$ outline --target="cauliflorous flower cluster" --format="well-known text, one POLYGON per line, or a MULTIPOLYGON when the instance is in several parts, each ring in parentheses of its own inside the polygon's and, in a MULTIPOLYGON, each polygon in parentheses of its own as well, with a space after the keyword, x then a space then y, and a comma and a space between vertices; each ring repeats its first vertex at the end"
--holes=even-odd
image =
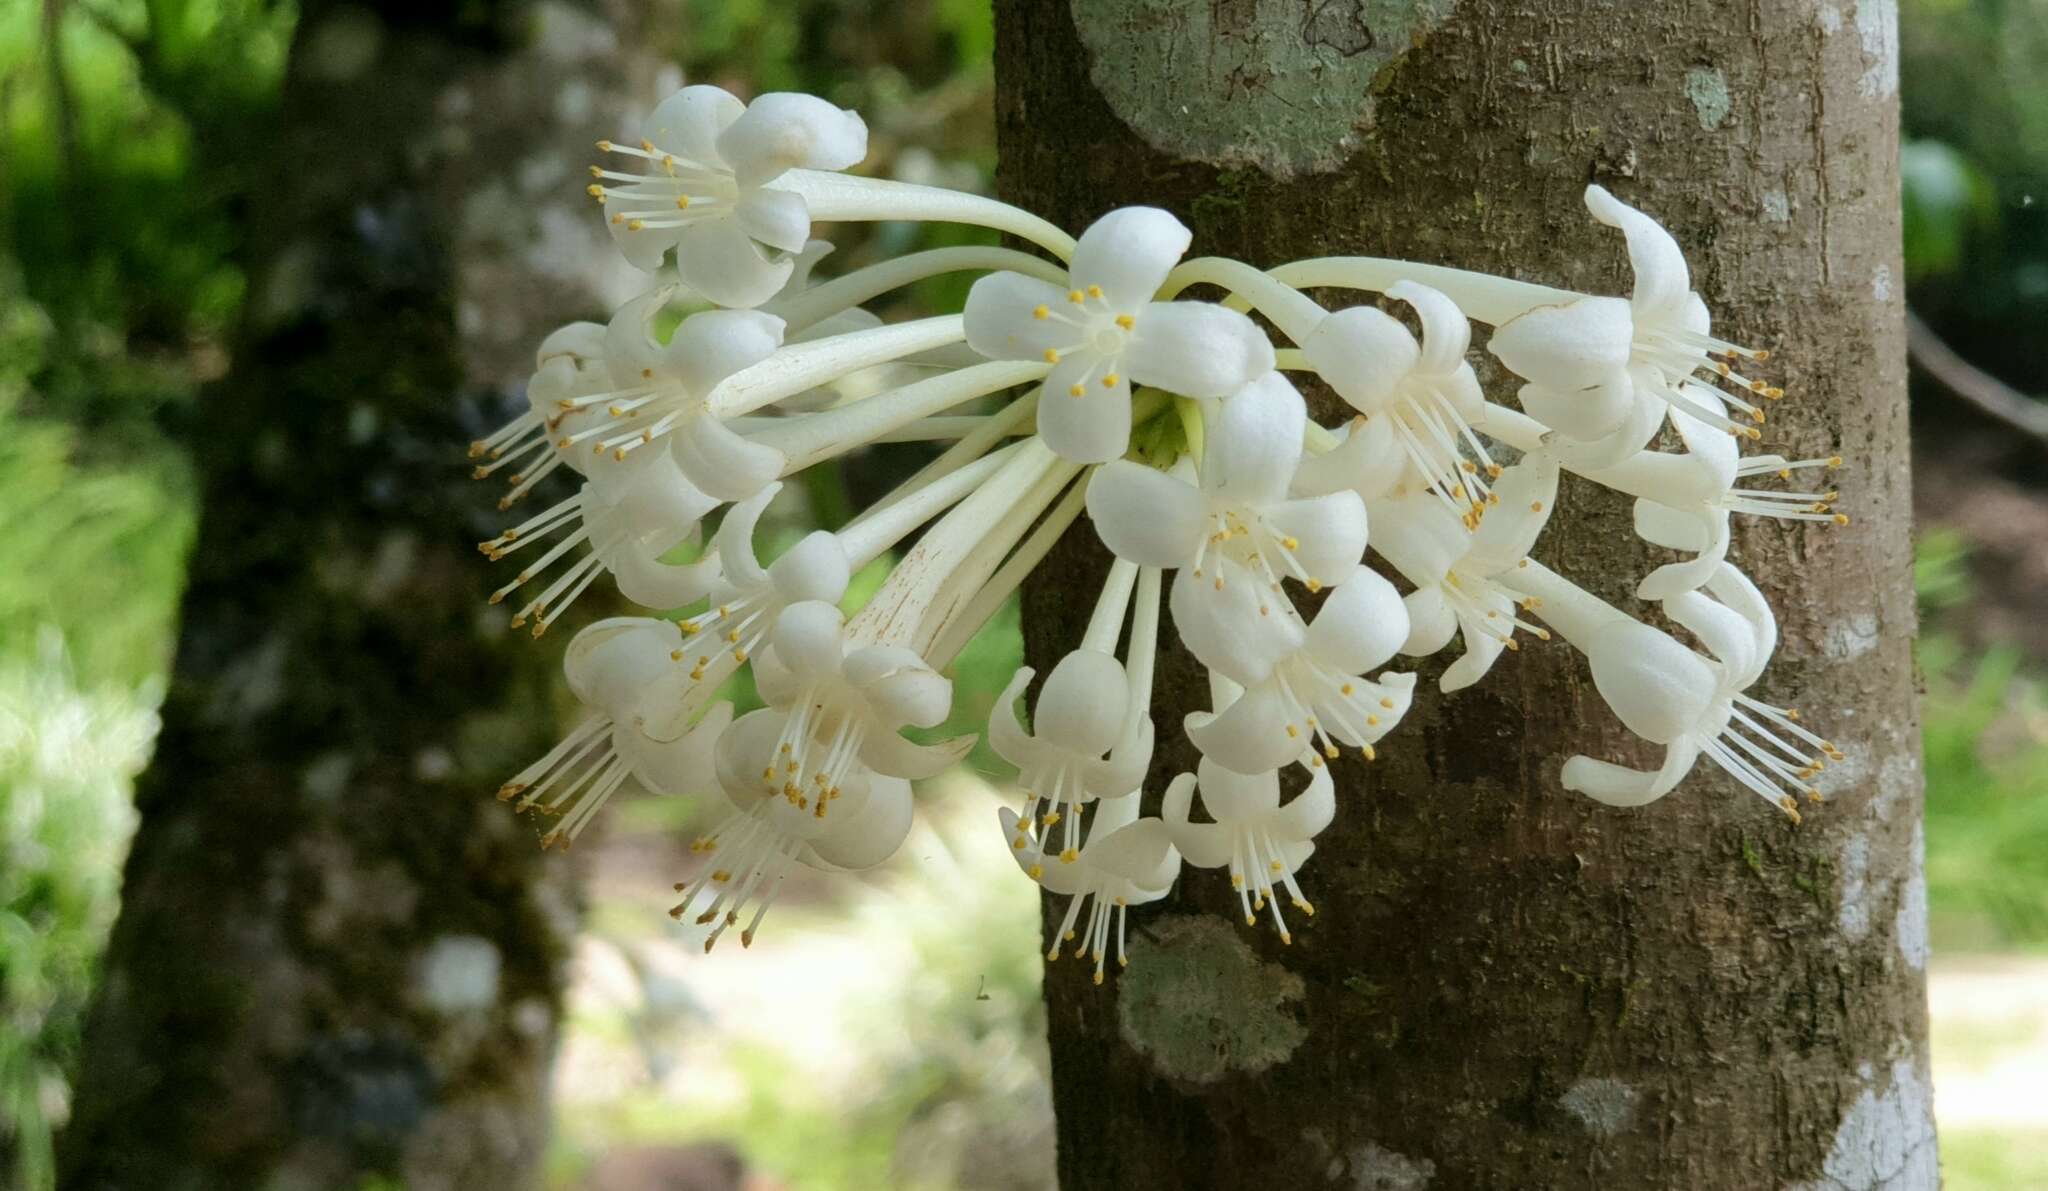
POLYGON ((724 808, 673 913, 750 942, 791 868, 865 869, 896 852, 911 825, 911 784, 961 759, 974 737, 915 744, 902 733, 948 719, 953 659, 1083 511, 1114 556, 1081 642, 1044 676, 1027 722, 1019 713, 1035 672, 1019 669, 992 713, 989 744, 1018 768, 1023 804, 998 816, 1023 874, 1070 901, 1053 950, 1122 963, 1127 908, 1164 897, 1185 865, 1226 870, 1248 923, 1313 914, 1300 873, 1337 809, 1329 763, 1347 752, 1370 761, 1409 708, 1416 677, 1393 662, 1457 648, 1439 683, 1446 693, 1480 682, 1503 653, 1555 635, 1585 655, 1595 686, 1627 729, 1665 750, 1655 771, 1578 755, 1563 763, 1562 785, 1618 807, 1662 798, 1704 757, 1789 816, 1837 751, 1791 712, 1748 696, 1777 641, 1771 608, 1728 558, 1731 515, 1843 523, 1833 493, 1768 486, 1842 461, 1742 454, 1782 391, 1749 373, 1767 355, 1716 337, 1675 240, 1598 185, 1585 192, 1592 218, 1619 231, 1635 273, 1630 297, 1587 296, 1475 273, 1368 258, 1324 258, 1263 270, 1222 258, 1185 259, 1191 232, 1164 209, 1119 208, 1073 238, 1035 216, 978 196, 847 174, 867 153, 861 117, 809 96, 770 93, 746 104, 717 87, 689 86, 658 106, 638 141, 602 141, 590 189, 626 257, 652 280, 606 324, 573 323, 542 342, 524 414, 472 447, 479 477, 510 470, 509 508, 566 468, 575 490, 480 547, 521 567, 491 600, 522 594, 512 621, 540 635, 604 575, 633 603, 670 613, 592 623, 568 647, 567 676, 589 717, 500 791, 521 809, 556 817, 542 843, 568 846, 623 782, 714 799, 724 808), (1684 638, 1605 603, 1533 557, 1567 471, 1635 497, 1638 534, 1685 557, 1650 572, 1637 589, 1684 638), (944 443, 924 468, 840 530, 814 532, 769 561, 757 554, 755 525, 787 477, 880 441, 944 443), (916 252, 818 281, 814 221, 954 221, 1000 230, 1039 251, 967 246, 916 252), (1202 759, 1142 807, 1154 746, 1151 686, 1163 603, 1179 639, 1208 672, 1211 705, 1180 725, 1202 759), (886 324, 861 305, 923 278, 976 272, 962 313, 886 324), (1472 322, 1490 325, 1485 349, 1521 383, 1510 406, 1487 396, 1470 361, 1472 322), (1352 408, 1341 426, 1318 425, 1297 386, 1316 379, 1352 408), (849 577, 878 559, 894 560, 880 588, 847 615, 849 577), (748 665, 765 707, 736 717, 722 684, 748 665), (1330 310, 1306 290, 1381 297, 1330 310), (856 374, 883 378, 850 396, 835 385, 856 374), (1683 450, 1654 450, 1667 428, 1683 450))

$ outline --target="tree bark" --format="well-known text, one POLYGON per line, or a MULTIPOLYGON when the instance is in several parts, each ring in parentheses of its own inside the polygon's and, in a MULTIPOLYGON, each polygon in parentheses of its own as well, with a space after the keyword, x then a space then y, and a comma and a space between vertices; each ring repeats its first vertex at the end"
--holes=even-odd
MULTIPOLYGON (((1798 706, 1850 755, 1822 783, 1831 798, 1797 826, 1703 764, 1672 796, 1638 811, 1609 809, 1561 790, 1557 769, 1569 752, 1621 758, 1629 747, 1568 646, 1529 644, 1476 688, 1442 698, 1424 665, 1415 708, 1372 763, 1339 763, 1339 814, 1303 875, 1320 912, 1289 946, 1238 926, 1227 881, 1190 869, 1172 899, 1133 922, 1132 967, 1100 989, 1076 963, 1046 969, 1062 1185, 1070 1190, 1256 1186, 1449 1187, 1921 1188, 1937 1182, 1923 1010, 1926 937, 1916 717, 1896 167, 1895 16, 1890 1, 1617 4, 1580 0, 1216 0, 1005 0, 997 5, 999 182, 1005 197, 1074 229, 1119 204, 1165 205, 1195 229, 1195 253, 1226 253, 1265 267, 1314 254, 1363 253, 1474 268, 1590 292, 1627 292, 1621 238, 1586 216, 1580 191, 1596 180, 1665 223, 1685 247, 1722 334, 1772 350, 1771 379, 1785 387, 1760 448, 1851 460, 1838 479, 1849 528, 1742 522, 1733 557, 1771 596, 1784 636, 1761 697, 1798 706)), ((1537 556, 1625 609, 1635 579, 1668 558, 1633 539, 1627 501, 1572 480, 1537 556)), ((1025 592, 1027 655, 1042 670, 1079 639, 1104 552, 1077 527, 1025 592)), ((1196 666, 1177 647, 1162 654, 1153 791, 1195 759, 1178 730, 1181 713, 1207 704, 1196 666)), ((1498 400, 1515 390, 1497 371, 1486 379, 1498 400)))
POLYGON ((590 230, 593 261, 614 259, 581 193, 581 164, 620 87, 614 38, 574 11, 509 4, 359 5, 303 3, 277 127, 231 164, 258 177, 245 260, 252 287, 230 372, 200 399, 191 443, 203 481, 201 522, 156 759, 137 790, 141 819, 88 1032, 72 1122, 60 1141, 63 1187, 89 1189, 406 1186, 409 1190, 538 1187, 564 957, 576 914, 562 864, 544 866, 532 832, 487 795, 547 743, 555 650, 529 641, 483 600, 498 577, 470 546, 502 528, 498 485, 471 482, 463 446, 517 408, 533 343, 553 325, 600 308, 601 278, 568 276, 532 247, 558 207, 590 230), (590 104, 557 106, 572 81, 590 104))

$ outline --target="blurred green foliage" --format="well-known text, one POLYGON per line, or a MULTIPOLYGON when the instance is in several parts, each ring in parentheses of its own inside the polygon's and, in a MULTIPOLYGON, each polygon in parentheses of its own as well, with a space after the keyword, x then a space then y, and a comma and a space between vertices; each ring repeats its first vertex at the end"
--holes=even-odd
POLYGON ((1961 354, 2027 393, 2048 393, 2048 368, 2036 346, 2048 321, 2048 70, 2048 0, 1904 0, 1900 5, 1902 128, 1908 142, 1902 159, 1905 208, 1905 253, 1913 306, 1961 354))

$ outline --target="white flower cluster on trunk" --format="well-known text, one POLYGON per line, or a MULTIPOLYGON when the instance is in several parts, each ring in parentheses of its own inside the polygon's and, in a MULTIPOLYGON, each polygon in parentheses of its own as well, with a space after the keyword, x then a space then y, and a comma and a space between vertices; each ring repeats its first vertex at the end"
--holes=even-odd
POLYGON ((1481 682, 1503 653, 1555 635, 1585 655, 1595 686, 1626 728, 1664 751, 1654 770, 1578 755, 1563 762, 1561 785, 1617 807, 1642 805, 1671 791, 1703 756, 1789 816, 1837 751, 1791 712, 1747 696, 1777 642, 1772 610, 1729 558, 1731 514, 1841 523, 1833 492, 1744 486, 1839 467, 1841 459, 1742 455, 1782 391, 1742 374, 1767 356, 1716 337, 1677 243, 1659 224, 1595 185, 1585 195, 1592 217, 1619 230, 1635 274, 1630 297, 1587 296, 1481 274, 1372 258, 1324 258, 1263 269, 1221 258, 1185 259, 1191 232, 1164 209, 1124 207, 1072 237, 1026 212, 977 196, 846 174, 867 152, 861 117, 806 95, 768 94, 747 104, 717 87, 689 86, 656 108, 638 144, 606 141, 590 188, 628 260, 652 277, 606 324, 568 325, 542 342, 524 414, 472 447, 479 477, 509 470, 508 508, 566 467, 575 490, 480 547, 521 567, 491 602, 522 593, 512 623, 540 635, 601 577, 656 615, 592 623, 570 643, 566 672, 588 718, 500 793, 556 820, 542 842, 569 844, 625 780, 723 805, 675 913, 749 942, 791 868, 865 869, 895 853, 911 825, 912 785, 962 758, 974 737, 916 744, 902 733, 948 719, 951 661, 1082 513, 1114 556, 1082 641, 1045 676, 1023 718, 1034 671, 1018 670, 990 718, 989 744, 1018 768, 1023 804, 999 817, 1023 873, 1070 902, 1052 950, 1123 962, 1127 907, 1165 897, 1183 867, 1226 869, 1248 923, 1313 914, 1300 874, 1338 808, 1330 766, 1345 755, 1372 761, 1412 704, 1417 675, 1396 660, 1452 652, 1436 683, 1446 693, 1481 682), (1608 605, 1537 559, 1565 471, 1635 497, 1637 532, 1679 555, 1640 581, 1650 620, 1608 605), (754 526, 787 477, 880 441, 944 443, 927 465, 841 530, 814 532, 769 561, 757 554, 754 526), (812 221, 960 221, 1006 232, 1038 251, 967 247, 916 252, 819 281, 812 221), (1162 613, 1209 678, 1210 705, 1178 725, 1201 761, 1148 796, 1156 729, 1150 705, 1162 613), (961 314, 885 324, 861 305, 921 279, 977 272, 961 314), (1520 385, 1489 399, 1470 358, 1473 321, 1490 326, 1485 348, 1520 385), (1315 422, 1300 389, 1318 382, 1352 408, 1339 426, 1315 422), (750 665, 764 707, 736 717, 724 683, 750 665), (878 590, 847 615, 850 577, 878 559, 892 563, 878 590), (1380 295, 1330 310, 1307 291, 1380 295))

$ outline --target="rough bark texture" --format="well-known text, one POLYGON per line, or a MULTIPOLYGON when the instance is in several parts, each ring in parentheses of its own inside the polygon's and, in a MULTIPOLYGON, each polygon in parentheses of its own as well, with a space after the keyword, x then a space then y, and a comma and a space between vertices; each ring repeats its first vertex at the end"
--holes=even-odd
MULTIPOLYGON (((998 5, 1000 185, 1006 197, 1074 228, 1122 203, 1163 204, 1195 228, 1196 248, 1264 264, 1356 251, 1487 270, 1592 292, 1626 292, 1620 237, 1590 222, 1579 192, 1596 180, 1661 218, 1685 246, 1722 333, 1776 351, 1767 369, 1792 395, 1773 409, 1763 447, 1796 455, 1843 453, 1844 529, 1743 522, 1733 556, 1770 594, 1784 632, 1763 696, 1800 707, 1851 756, 1823 782, 1832 799, 1798 826, 1703 765, 1671 798, 1633 812, 1565 794, 1556 776, 1563 755, 1626 756, 1625 737, 1562 642, 1509 654, 1481 686, 1446 699, 1423 666, 1423 696, 1373 764, 1341 762, 1339 815, 1304 874, 1320 911, 1290 947, 1238 925, 1221 875, 1189 870, 1175 898, 1134 920, 1133 967, 1102 989, 1066 962, 1047 967, 1062 1184, 1071 1190, 1265 1186, 1458 1187, 1918 1188, 1935 1185, 1922 984, 1926 950, 1912 632, 1896 181, 1895 16, 1889 0, 1615 3, 1586 0, 1199 0, 1008 0, 998 5)), ((1628 609, 1633 580, 1667 558, 1632 539, 1627 502, 1571 481, 1538 557, 1628 609)), ((1027 653, 1042 670, 1079 638, 1103 555, 1084 526, 1072 533, 1026 594, 1027 653)), ((1163 659, 1155 787, 1194 760, 1175 728, 1206 697, 1191 661, 1176 650, 1163 659)))
POLYGON ((554 647, 533 645, 483 602, 496 577, 470 545, 502 527, 497 485, 470 482, 463 445, 513 409, 534 342, 548 327, 601 305, 538 246, 553 211, 534 191, 549 189, 603 248, 601 230, 580 203, 580 166, 617 83, 610 32, 569 10, 515 6, 302 4, 277 135, 245 150, 259 174, 246 253, 252 292, 230 374, 202 397, 192 440, 205 502, 162 737, 137 796, 142 815, 88 1036, 72 1124, 61 1140, 63 1186, 87 1189, 404 1186, 412 1190, 538 1186, 563 957, 575 917, 563 872, 488 792, 545 744, 554 647))

